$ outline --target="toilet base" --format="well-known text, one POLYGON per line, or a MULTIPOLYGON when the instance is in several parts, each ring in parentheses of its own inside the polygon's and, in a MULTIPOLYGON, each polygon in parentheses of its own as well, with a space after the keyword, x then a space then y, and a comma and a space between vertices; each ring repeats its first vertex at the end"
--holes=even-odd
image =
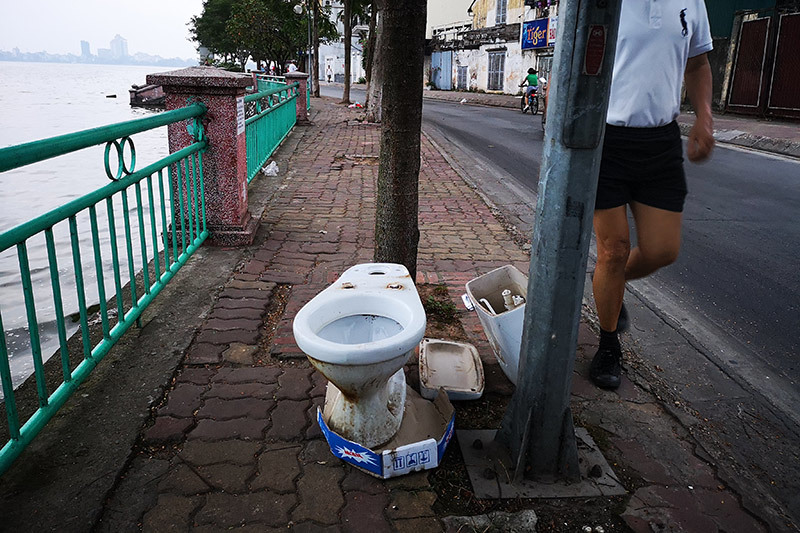
POLYGON ((377 448, 390 441, 395 435, 401 426, 406 400, 406 380, 402 367, 381 387, 359 398, 347 398, 332 382, 327 384, 337 392, 333 397, 333 404, 328 424, 331 429, 348 440, 359 443, 368 448, 377 448))

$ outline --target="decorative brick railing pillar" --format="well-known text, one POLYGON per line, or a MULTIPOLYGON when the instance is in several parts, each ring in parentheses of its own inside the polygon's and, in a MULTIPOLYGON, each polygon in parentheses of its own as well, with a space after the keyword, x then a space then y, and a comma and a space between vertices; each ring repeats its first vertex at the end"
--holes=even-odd
MULTIPOLYGON (((200 66, 173 71, 148 75, 147 84, 161 85, 165 92, 167 110, 181 108, 193 102, 202 102, 208 109, 203 121, 205 134, 210 147, 202 154, 207 224, 209 231, 209 242, 214 245, 235 246, 250 244, 253 240, 258 224, 248 210, 247 172, 244 103, 245 87, 252 85, 252 76, 233 73, 212 67, 200 66)), ((194 142, 189 121, 168 125, 169 148, 172 153, 194 142)))
POLYGON ((304 124, 309 122, 307 108, 308 74, 300 71, 294 71, 296 72, 286 73, 285 77, 288 84, 299 82, 299 90, 296 102, 296 118, 298 124, 304 124))

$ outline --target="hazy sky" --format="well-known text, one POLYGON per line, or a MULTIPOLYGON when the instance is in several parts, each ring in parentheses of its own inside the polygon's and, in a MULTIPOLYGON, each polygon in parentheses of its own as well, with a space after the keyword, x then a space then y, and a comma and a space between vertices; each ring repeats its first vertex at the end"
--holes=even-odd
POLYGON ((92 54, 96 54, 97 48, 109 48, 111 39, 118 33, 127 40, 129 54, 141 52, 167 57, 196 58, 195 44, 187 40, 189 35, 187 25, 191 17, 202 13, 202 0, 0 0, 0 49, 9 51, 16 46, 23 52, 46 51, 50 53, 67 53, 80 54, 80 40, 89 41, 92 54))

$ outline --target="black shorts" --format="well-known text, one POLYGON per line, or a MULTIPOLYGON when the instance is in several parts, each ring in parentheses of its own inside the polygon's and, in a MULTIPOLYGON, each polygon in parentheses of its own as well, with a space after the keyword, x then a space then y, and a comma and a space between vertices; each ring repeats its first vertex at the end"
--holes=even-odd
POLYGON ((650 206, 675 212, 682 212, 687 190, 686 180, 683 165, 683 150, 678 124, 674 121, 667 125, 653 128, 636 128, 606 125, 595 209, 607 209, 622 206, 634 201, 650 206))

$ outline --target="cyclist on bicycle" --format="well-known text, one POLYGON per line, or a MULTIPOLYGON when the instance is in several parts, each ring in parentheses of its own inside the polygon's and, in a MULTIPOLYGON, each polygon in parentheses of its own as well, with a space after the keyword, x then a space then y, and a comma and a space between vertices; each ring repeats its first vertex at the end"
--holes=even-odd
POLYGON ((532 68, 528 68, 528 73, 519 87, 524 87, 527 83, 527 88, 524 97, 525 101, 525 105, 522 111, 527 111, 530 107, 530 96, 537 92, 538 88, 539 82, 536 69, 532 68))

